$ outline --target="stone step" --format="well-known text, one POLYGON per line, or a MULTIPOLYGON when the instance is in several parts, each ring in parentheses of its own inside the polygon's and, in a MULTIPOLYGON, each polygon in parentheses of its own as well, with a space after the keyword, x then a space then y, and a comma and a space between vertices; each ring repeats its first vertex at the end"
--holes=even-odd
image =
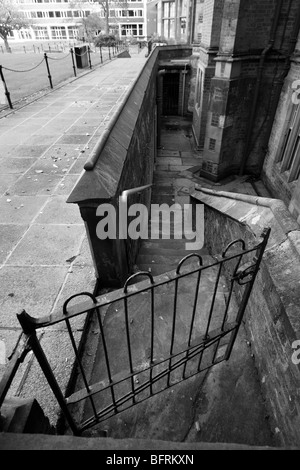
POLYGON ((165 203, 169 205, 170 205, 174 204, 175 200, 175 198, 174 194, 172 195, 168 195, 163 194, 159 195, 152 195, 151 202, 153 204, 161 204, 165 203))
POLYGON ((177 266, 177 263, 169 264, 168 265, 164 264, 154 264, 150 266, 148 265, 150 264, 145 264, 137 263, 138 269, 141 271, 149 271, 154 276, 162 274, 169 271, 175 270, 177 266))
MULTIPOLYGON (((147 255, 152 256, 164 254, 167 256, 177 256, 182 258, 191 252, 191 250, 185 250, 185 241, 172 239, 170 240, 159 240, 143 241, 139 252, 139 256, 147 255)), ((202 248, 198 253, 202 256, 207 256, 208 252, 206 248, 202 248)))
POLYGON ((170 185, 169 186, 156 184, 156 185, 152 187, 152 195, 169 195, 174 194, 175 188, 170 185))
POLYGON ((137 265, 139 266, 140 264, 145 265, 149 265, 147 266, 152 267, 154 264, 157 265, 161 264, 176 265, 178 264, 180 260, 186 256, 186 253, 181 256, 177 252, 177 256, 176 254, 170 255, 169 253, 163 254, 163 252, 160 253, 162 254, 139 254, 138 259, 137 265))

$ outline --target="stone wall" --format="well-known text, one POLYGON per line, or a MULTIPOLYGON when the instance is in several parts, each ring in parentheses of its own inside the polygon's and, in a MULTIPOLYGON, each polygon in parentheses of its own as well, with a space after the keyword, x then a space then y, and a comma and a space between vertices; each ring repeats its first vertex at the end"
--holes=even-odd
MULTIPOLYGON (((266 402, 271 426, 281 445, 300 445, 300 364, 293 364, 292 357, 294 350, 292 346, 294 341, 300 338, 300 305, 299 301, 300 257, 299 245, 300 237, 299 227, 289 215, 282 203, 274 203, 279 208, 277 216, 286 228, 285 232, 280 229, 271 210, 265 208, 260 212, 256 212, 255 208, 234 199, 218 197, 216 190, 214 196, 196 195, 197 201, 205 204, 205 243, 212 254, 221 253, 228 243, 239 238, 244 239, 248 247, 259 242, 255 221, 265 219, 265 226, 269 221, 272 226, 270 239, 246 309, 244 320, 260 377, 261 386, 266 402)), ((240 298, 240 289, 237 284, 236 295, 240 298)))

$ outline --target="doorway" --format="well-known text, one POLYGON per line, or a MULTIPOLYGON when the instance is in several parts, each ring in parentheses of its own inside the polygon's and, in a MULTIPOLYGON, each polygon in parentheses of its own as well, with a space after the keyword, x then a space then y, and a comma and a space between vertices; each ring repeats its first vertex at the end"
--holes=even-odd
POLYGON ((179 84, 180 76, 179 72, 172 72, 166 73, 163 77, 163 115, 166 116, 178 115, 179 107, 178 108, 179 100, 179 84))

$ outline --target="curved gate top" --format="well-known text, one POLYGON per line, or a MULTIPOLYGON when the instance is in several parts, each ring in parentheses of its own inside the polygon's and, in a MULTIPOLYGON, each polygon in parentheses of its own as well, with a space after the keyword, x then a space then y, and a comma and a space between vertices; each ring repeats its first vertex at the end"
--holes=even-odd
POLYGON ((139 272, 129 278, 122 289, 97 297, 87 292, 76 293, 66 301, 61 312, 39 319, 33 318, 24 311, 18 315, 26 340, 26 350, 16 361, 24 360, 25 353, 32 350, 43 371, 73 433, 78 435, 83 431, 225 360, 229 359, 270 234, 270 228, 263 232, 261 242, 248 250, 242 238, 229 244, 222 254, 214 257, 212 262, 207 263, 197 254, 190 254, 180 261, 175 271, 154 277, 148 272, 139 272), (79 376, 75 392, 68 396, 64 396, 35 332, 41 328, 46 328, 63 321, 67 328, 76 359, 79 376), (98 381, 89 378, 72 331, 72 318, 89 313, 98 326, 99 337, 97 371, 98 381), (74 404, 81 404, 86 410, 83 421, 76 422, 71 410, 74 404), (144 281, 136 283, 143 276, 144 281))

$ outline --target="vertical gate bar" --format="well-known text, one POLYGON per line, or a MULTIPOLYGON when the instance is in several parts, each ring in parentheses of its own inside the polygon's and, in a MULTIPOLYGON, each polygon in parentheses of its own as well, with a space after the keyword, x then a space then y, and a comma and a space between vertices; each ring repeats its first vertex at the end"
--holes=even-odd
POLYGON ((198 363, 197 371, 199 372, 200 370, 202 359, 205 348, 205 346, 202 351, 200 353, 198 363))
MULTIPOLYGON (((171 338, 170 351, 169 355, 171 356, 173 353, 174 340, 175 334, 176 316, 177 304, 178 284, 178 277, 176 277, 175 282, 174 302, 173 313, 173 318, 172 327, 171 338)), ((171 370, 170 370, 172 362, 172 358, 169 359, 169 364, 168 368, 169 372, 168 371, 167 386, 168 388, 170 385, 170 376, 171 370)))
MULTIPOLYGON (((199 287, 200 283, 201 275, 201 270, 199 270, 197 279, 196 288, 195 294, 193 311, 192 316, 189 334, 188 343, 188 347, 190 347, 193 330, 197 304, 198 300, 199 287)), ((185 362, 182 376, 183 380, 185 377, 186 367, 188 358, 189 356, 189 351, 187 351, 186 356, 186 362, 185 362)))
POLYGON ((210 310, 208 318, 207 326, 205 334, 205 338, 207 338, 210 325, 213 311, 215 302, 215 299, 217 291, 220 278, 221 274, 222 267, 223 265, 223 261, 221 261, 219 267, 218 273, 215 285, 213 296, 210 310))
POLYGON ((99 420, 93 398, 90 394, 90 387, 89 387, 85 372, 81 361, 75 341, 72 331, 70 323, 68 319, 65 319, 70 338, 76 358, 82 375, 85 387, 89 397, 96 421, 98 421, 99 420))
POLYGON ((154 288, 155 287, 151 286, 151 343, 150 362, 150 395, 153 395, 152 381, 153 377, 153 358, 154 338, 154 288))
POLYGON ((126 335, 127 339, 127 343, 129 359, 129 364, 131 376, 131 386, 133 395, 132 400, 133 398, 133 404, 135 404, 136 403, 135 398, 135 391, 133 374, 132 357, 131 350, 130 337, 128 319, 128 308, 127 297, 124 297, 124 303, 125 319, 126 335))
MULTIPOLYGON (((226 307, 225 310, 221 327, 221 331, 223 331, 227 317, 228 312, 231 299, 233 290, 234 279, 231 279, 230 284, 231 284, 229 294, 229 296, 226 303, 226 307)), ((244 255, 243 254, 238 256, 238 262, 233 272, 236 273, 237 270, 241 263, 241 261, 244 255)))
MULTIPOLYGON (((65 399, 59 386, 54 375, 50 365, 47 359, 34 330, 30 334, 23 330, 26 334, 28 339, 28 343, 34 354, 50 386, 69 425, 74 435, 80 435, 80 432, 67 406, 65 399)), ((18 315, 19 320, 23 328, 22 319, 22 314, 18 315)))
POLYGON ((249 299, 255 279, 259 270, 261 261, 269 238, 270 232, 270 228, 263 232, 262 236, 264 237, 263 242, 259 246, 256 251, 256 263, 254 272, 251 280, 246 286, 244 293, 238 312, 236 320, 237 326, 230 336, 230 340, 226 350, 225 356, 225 360, 229 360, 235 340, 242 321, 243 315, 249 299))
POLYGON ((100 310, 97 306, 96 311, 97 317, 100 329, 103 346, 106 364, 109 382, 111 386, 110 388, 113 404, 115 411, 115 413, 117 413, 117 409, 115 397, 114 390, 112 383, 112 379, 110 367, 109 363, 109 359, 104 332, 104 331, 101 319, 100 310))

